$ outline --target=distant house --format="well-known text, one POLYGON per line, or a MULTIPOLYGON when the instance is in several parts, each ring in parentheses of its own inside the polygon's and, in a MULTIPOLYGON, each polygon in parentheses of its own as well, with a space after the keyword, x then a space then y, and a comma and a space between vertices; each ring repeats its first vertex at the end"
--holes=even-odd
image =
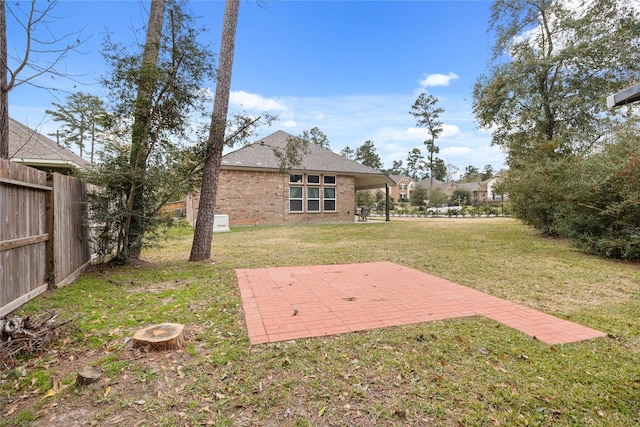
POLYGON ((390 195, 394 200, 399 202, 404 201, 410 201, 410 196, 415 184, 414 182, 410 177, 401 175, 391 175, 390 177, 394 182, 396 184, 390 187, 390 195))
POLYGON ((420 186, 427 189, 431 189, 431 184, 433 189, 439 191, 447 196, 451 196, 456 188, 456 184, 452 182, 443 182, 436 179, 431 180, 428 176, 417 183, 416 185, 420 186))
POLYGON ((488 201, 503 201, 508 200, 508 195, 501 192, 497 190, 497 184, 499 184, 503 178, 503 176, 499 174, 492 177, 486 181, 486 185, 487 197, 488 201))
MULTIPOLYGON (((505 200, 508 198, 506 194, 499 194, 494 187, 502 180, 502 175, 496 175, 488 180, 471 182, 452 182, 446 183, 433 179, 433 189, 438 190, 450 198, 456 190, 463 190, 469 192, 471 199, 466 202, 470 204, 476 203, 495 202, 505 200)), ((427 177, 420 181, 417 185, 421 186, 428 189, 430 184, 430 179, 427 177)))
POLYGON ((474 182, 456 183, 455 188, 457 190, 463 190, 468 192, 471 196, 471 200, 467 201, 467 203, 472 204, 483 203, 488 201, 487 194, 487 188, 486 181, 477 181, 479 182, 474 182))
POLYGON ((74 169, 88 166, 90 163, 70 150, 60 146, 54 141, 32 129, 13 119, 9 119, 9 160, 25 165, 49 172, 58 172, 63 174, 67 174, 74 169))
MULTIPOLYGON (((282 151, 293 136, 283 131, 278 131, 258 141, 223 156, 220 174, 216 204, 216 214, 229 215, 228 221, 231 226, 244 225, 271 225, 313 223, 341 223, 354 222, 356 211, 356 191, 394 186, 394 182, 383 173, 316 145, 310 144, 308 153, 304 154, 301 164, 286 172, 280 171, 278 158, 273 151, 282 151)), ((199 196, 186 198, 185 216, 193 225, 197 217, 199 196)))

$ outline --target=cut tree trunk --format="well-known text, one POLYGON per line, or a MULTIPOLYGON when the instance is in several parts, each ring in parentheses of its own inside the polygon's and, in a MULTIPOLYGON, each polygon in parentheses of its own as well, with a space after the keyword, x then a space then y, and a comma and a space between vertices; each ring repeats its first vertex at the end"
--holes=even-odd
POLYGON ((86 366, 77 374, 76 383, 79 386, 84 386, 92 384, 98 381, 102 377, 102 372, 101 368, 92 366, 86 366))
POLYGON ((132 339, 134 347, 148 346, 154 350, 172 350, 182 348, 184 341, 184 325, 172 323, 164 323, 147 327, 136 332, 132 339))

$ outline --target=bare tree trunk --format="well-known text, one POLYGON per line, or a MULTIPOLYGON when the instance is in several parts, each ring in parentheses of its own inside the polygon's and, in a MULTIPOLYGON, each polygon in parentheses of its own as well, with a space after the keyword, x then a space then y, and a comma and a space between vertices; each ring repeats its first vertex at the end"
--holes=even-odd
POLYGON ((189 261, 200 261, 210 258, 214 216, 222 155, 224 146, 226 122, 227 118, 236 32, 239 8, 239 0, 227 0, 224 15, 217 81, 206 155, 201 188, 199 206, 194 237, 189 261))
POLYGON ((144 183, 149 147, 149 138, 148 126, 150 118, 153 90, 156 80, 155 71, 157 67, 166 4, 166 0, 152 0, 142 61, 141 70, 135 109, 130 160, 132 175, 131 189, 129 195, 129 211, 125 229, 125 239, 122 257, 122 261, 128 261, 134 258, 139 258, 142 247, 142 241, 144 234, 144 183))
POLYGON ((7 74, 8 70, 7 55, 6 22, 6 8, 5 1, 3 0, 0 3, 0 158, 9 159, 9 153, 8 149, 9 143, 9 121, 8 98, 8 93, 10 89, 7 85, 7 74))

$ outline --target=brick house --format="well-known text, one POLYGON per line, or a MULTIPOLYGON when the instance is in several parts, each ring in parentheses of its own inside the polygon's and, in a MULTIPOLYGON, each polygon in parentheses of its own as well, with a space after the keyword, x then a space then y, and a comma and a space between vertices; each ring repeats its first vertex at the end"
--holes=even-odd
POLYGON ((403 201, 408 202, 410 199, 411 192, 415 184, 413 180, 410 177, 401 175, 391 175, 390 177, 395 183, 390 189, 390 196, 397 202, 403 201))
MULTIPOLYGON (((228 214, 230 226, 251 225, 273 225, 311 223, 352 223, 357 213, 356 200, 356 191, 377 188, 388 188, 395 183, 381 172, 368 167, 314 144, 310 144, 299 165, 290 171, 280 172, 278 159, 273 151, 283 151, 292 135, 282 131, 278 131, 258 141, 223 156, 220 172, 215 214, 228 214)), ((185 216, 192 225, 196 221, 199 199, 197 195, 186 199, 185 216)))

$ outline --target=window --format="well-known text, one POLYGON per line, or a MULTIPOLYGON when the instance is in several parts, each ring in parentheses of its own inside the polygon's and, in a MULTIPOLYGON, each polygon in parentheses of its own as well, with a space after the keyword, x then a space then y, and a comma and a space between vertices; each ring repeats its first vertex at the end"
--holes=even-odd
POLYGON ((290 174, 289 179, 289 213, 299 213, 306 212, 310 213, 331 212, 337 212, 336 196, 337 192, 336 185, 336 176, 312 175, 290 174))
POLYGON ((320 212, 320 187, 307 187, 307 211, 312 212, 320 212))
POLYGON ((400 190, 405 190, 407 189, 407 185, 405 184, 400 184, 399 187, 400 190))
POLYGON ((290 201, 289 212, 303 212, 303 187, 297 186, 291 186, 289 189, 289 197, 290 201))
POLYGON ((323 193, 324 198, 323 203, 323 207, 324 211, 336 211, 336 187, 325 187, 323 193))

